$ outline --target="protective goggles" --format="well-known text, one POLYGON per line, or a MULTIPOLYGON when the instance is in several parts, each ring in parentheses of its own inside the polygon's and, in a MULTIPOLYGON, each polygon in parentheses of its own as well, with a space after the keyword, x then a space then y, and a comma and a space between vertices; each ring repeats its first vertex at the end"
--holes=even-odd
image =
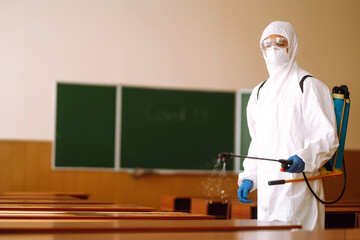
POLYGON ((272 46, 278 47, 280 48, 284 48, 288 47, 288 42, 286 38, 282 37, 274 37, 272 38, 268 38, 264 40, 263 41, 261 45, 262 49, 266 50, 266 49, 271 47, 272 46))

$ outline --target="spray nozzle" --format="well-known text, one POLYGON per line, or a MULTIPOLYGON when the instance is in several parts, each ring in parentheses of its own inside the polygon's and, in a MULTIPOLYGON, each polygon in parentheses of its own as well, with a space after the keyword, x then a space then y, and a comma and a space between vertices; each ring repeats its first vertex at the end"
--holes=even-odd
POLYGON ((218 154, 218 158, 221 162, 226 163, 232 156, 233 158, 233 154, 231 153, 220 153, 218 154))

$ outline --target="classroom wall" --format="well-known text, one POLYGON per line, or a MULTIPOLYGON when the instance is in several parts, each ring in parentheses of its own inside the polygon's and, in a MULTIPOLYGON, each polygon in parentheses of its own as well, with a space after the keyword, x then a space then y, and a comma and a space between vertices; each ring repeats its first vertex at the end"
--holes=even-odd
POLYGON ((352 104, 347 148, 360 149, 360 141, 356 141, 360 133, 360 127, 356 123, 360 122, 359 92, 360 86, 356 70, 359 63, 360 45, 353 43, 360 38, 359 16, 360 4, 359 0, 302 0, 298 1, 276 0, 271 1, 221 0, 77 0, 31 0, 1 0, 0 5, 0 107, 1 111, 0 132, 0 139, 53 140, 54 130, 55 82, 59 80, 75 82, 96 83, 109 83, 195 89, 235 90, 241 88, 252 88, 257 84, 267 78, 267 72, 259 45, 259 40, 263 30, 272 20, 284 20, 292 23, 298 35, 299 43, 298 64, 320 79, 331 88, 335 85, 347 84, 351 92, 352 104))
MULTIPOLYGON (((136 179, 126 173, 70 171, 50 171, 51 146, 54 136, 55 81, 116 84, 184 89, 234 90, 242 88, 251 88, 268 77, 258 40, 264 28, 273 20, 290 21, 296 30, 299 42, 298 63, 331 88, 336 85, 345 84, 349 86, 352 101, 346 146, 350 150, 359 150, 360 118, 359 96, 360 84, 356 70, 359 64, 360 46, 355 43, 360 37, 360 14, 360 0, 302 0, 298 1, 276 0, 271 1, 217 0, 53 0, 0 0, 0 6, 0 132, 1 146, 5 144, 0 153, 0 162, 12 170, 1 173, 1 189, 6 190, 92 190, 94 197, 101 197, 104 191, 110 191, 103 185, 112 186, 115 181, 118 191, 106 193, 107 198, 113 198, 122 202, 147 203, 155 205, 159 195, 164 192, 198 194, 202 191, 201 184, 209 176, 189 175, 165 175, 136 179), (29 153, 33 151, 44 155, 39 158, 29 153), (28 167, 34 167, 32 173, 28 172, 28 167), (186 186, 197 186, 198 191, 186 186), (135 195, 130 193, 135 190, 135 195)), ((236 176, 229 175, 229 188, 236 189, 236 176)))

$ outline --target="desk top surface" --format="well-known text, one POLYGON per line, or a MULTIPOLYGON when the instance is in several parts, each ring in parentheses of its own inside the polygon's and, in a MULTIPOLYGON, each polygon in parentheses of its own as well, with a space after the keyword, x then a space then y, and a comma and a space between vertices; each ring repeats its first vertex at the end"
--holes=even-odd
POLYGON ((80 199, 75 197, 69 196, 45 196, 47 195, 33 196, 29 195, 25 196, 14 196, 0 195, 0 200, 78 200, 80 199))
POLYGON ((348 206, 350 207, 326 207, 325 210, 326 213, 353 213, 360 212, 360 206, 356 207, 348 206))
POLYGON ((36 232, 40 232, 44 233, 49 232, 97 232, 101 231, 110 232, 167 232, 175 231, 177 232, 192 231, 233 231, 256 230, 267 230, 271 229, 276 230, 285 229, 287 230, 302 227, 299 225, 287 224, 279 222, 274 222, 251 220, 237 220, 233 219, 221 220, 177 220, 175 219, 170 221, 156 220, 138 220, 134 221, 124 220, 86 220, 82 221, 62 220, 25 220, 0 220, 0 233, 21 232, 25 233, 36 232))
POLYGON ((89 193, 79 192, 2 192, 4 193, 0 193, 0 196, 69 196, 81 198, 87 198, 89 197, 89 193))
POLYGON ((67 199, 61 200, 57 199, 0 199, 0 204, 79 204, 83 205, 90 204, 102 204, 100 205, 109 204, 113 204, 112 202, 104 201, 94 201, 88 200, 72 199, 74 200, 67 199))
POLYGON ((77 204, 0 204, 0 211, 110 211, 117 212, 115 211, 124 212, 124 211, 131 212, 139 212, 137 211, 144 212, 155 211, 155 208, 149 207, 145 207, 130 205, 111 205, 83 204, 85 205, 77 204))
POLYGON ((359 239, 360 231, 359 229, 338 229, 336 230, 310 231, 290 231, 286 230, 258 231, 238 231, 216 232, 207 231, 203 232, 156 232, 148 233, 150 232, 130 233, 78 233, 75 235, 71 233, 48 234, 44 233, 40 234, 0 234, 0 239, 23 240, 37 239, 48 240, 64 240, 75 239, 79 240, 100 239, 110 239, 133 240, 166 240, 170 239, 175 240, 200 240, 198 239, 215 240, 223 239, 232 240, 240 240, 238 239, 247 240, 259 239, 276 240, 281 239, 304 240, 302 239, 311 240, 342 240, 359 239))
POLYGON ((326 204, 327 209, 328 208, 335 207, 360 207, 360 201, 340 201, 338 202, 337 202, 333 204, 326 204))
POLYGON ((49 219, 47 220, 56 219, 71 219, 75 220, 84 219, 100 219, 98 220, 105 219, 162 219, 162 220, 166 219, 170 220, 175 219, 214 219, 214 216, 199 214, 193 214, 178 212, 106 212, 84 211, 55 211, 51 212, 37 211, 0 211, 0 219, 49 219))

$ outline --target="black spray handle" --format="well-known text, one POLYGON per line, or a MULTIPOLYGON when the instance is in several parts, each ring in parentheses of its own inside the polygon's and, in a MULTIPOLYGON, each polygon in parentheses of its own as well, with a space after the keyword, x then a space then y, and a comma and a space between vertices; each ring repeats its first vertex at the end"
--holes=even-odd
POLYGON ((288 170, 293 162, 293 160, 291 160, 279 159, 279 161, 281 164, 281 171, 285 171, 288 170))

